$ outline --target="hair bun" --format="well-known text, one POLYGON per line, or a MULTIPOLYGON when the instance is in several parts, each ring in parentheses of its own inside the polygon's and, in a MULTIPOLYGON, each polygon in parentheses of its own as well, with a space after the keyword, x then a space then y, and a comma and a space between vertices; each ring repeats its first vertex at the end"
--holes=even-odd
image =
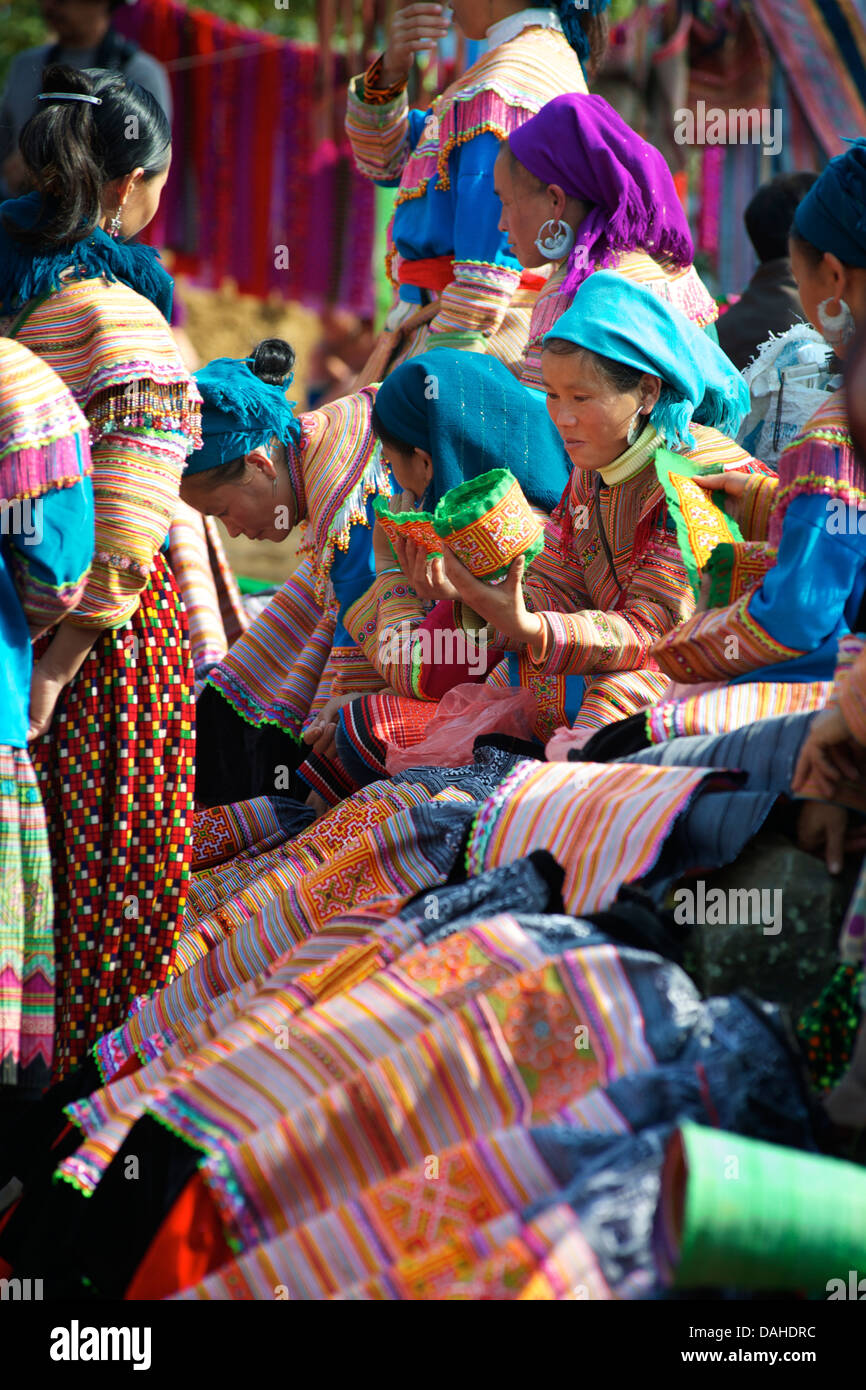
POLYGON ((45 69, 41 85, 40 92, 58 92, 90 95, 94 93, 95 84, 86 70, 73 68, 62 64, 55 63, 45 69))
POLYGON ((272 385, 283 386, 286 378, 293 370, 296 358, 295 351, 286 340, 279 338, 271 338, 259 341, 252 353, 252 370, 258 378, 272 385))

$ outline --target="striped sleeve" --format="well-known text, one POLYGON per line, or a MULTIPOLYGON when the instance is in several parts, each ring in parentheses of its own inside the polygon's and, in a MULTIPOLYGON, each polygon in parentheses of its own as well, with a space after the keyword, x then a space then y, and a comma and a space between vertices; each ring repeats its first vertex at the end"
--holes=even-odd
POLYGON ((411 150, 408 101, 404 90, 388 103, 368 104, 364 99, 364 75, 354 79, 348 90, 345 127, 359 171, 375 181, 392 184, 398 182, 411 150))
POLYGON ((76 625, 89 628, 114 628, 122 626, 136 611, 140 593, 149 579, 155 556, 166 538, 177 507, 180 480, 188 448, 188 438, 179 432, 138 430, 133 427, 104 434, 92 450, 95 511, 94 557, 87 585, 79 607, 69 616, 76 625))
POLYGON ((536 661, 527 653, 535 668, 545 675, 583 674, 631 670, 653 665, 650 652, 653 644, 693 611, 694 602, 679 547, 668 543, 659 535, 630 574, 623 601, 614 609, 602 611, 588 606, 580 611, 541 611, 546 640, 542 656, 536 661))

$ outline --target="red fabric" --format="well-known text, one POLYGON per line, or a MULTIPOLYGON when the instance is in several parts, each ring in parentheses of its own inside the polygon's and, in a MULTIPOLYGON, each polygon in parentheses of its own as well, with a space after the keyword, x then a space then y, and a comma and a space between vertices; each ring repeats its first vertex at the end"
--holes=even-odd
MULTIPOLYGON (((441 294, 454 279, 454 260, 447 255, 434 258, 420 259, 401 262, 398 268, 398 279, 401 284, 411 285, 441 294)), ((546 283, 545 277, 534 272, 523 269, 520 276, 520 286, 525 289, 541 290, 546 283)))
MULTIPOLYGON (((486 649, 487 662, 483 670, 479 671, 478 652, 471 664, 468 657, 464 661, 451 663, 441 658, 442 651, 450 653, 451 647, 443 644, 438 659, 422 666, 421 690, 425 698, 439 700, 455 685, 483 680, 487 673, 500 657, 503 649, 489 645, 486 649)), ((431 648, 437 650, 432 634, 438 630, 453 631, 455 627, 452 601, 442 601, 436 605, 419 626, 419 630, 424 629, 431 633, 431 648)))
POLYGON ((401 262, 398 269, 398 279, 401 284, 411 285, 441 294, 453 279, 454 269, 454 260, 447 255, 433 258, 409 260, 401 262))
POLYGON ((146 1253, 125 1295, 126 1301, 153 1301, 163 1299, 198 1282, 233 1258, 233 1252, 226 1242, 221 1223, 209 1191, 200 1173, 196 1174, 187 1184, 164 1220, 146 1253))
POLYGON ((534 695, 526 688, 497 688, 468 684, 456 686, 443 697, 423 739, 409 748, 393 743, 386 744, 386 769, 392 776, 416 766, 463 766, 472 763, 475 739, 493 732, 531 741, 538 710, 534 695))

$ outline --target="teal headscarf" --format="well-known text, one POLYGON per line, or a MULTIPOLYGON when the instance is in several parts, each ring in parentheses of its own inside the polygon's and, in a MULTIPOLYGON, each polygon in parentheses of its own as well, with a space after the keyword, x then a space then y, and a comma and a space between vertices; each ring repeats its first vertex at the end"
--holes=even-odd
POLYGON ((215 359, 194 374, 202 397, 202 447, 191 454, 184 470, 185 476, 205 472, 269 444, 274 436, 286 445, 290 475, 297 495, 299 479, 298 447, 302 427, 284 393, 293 376, 289 374, 281 387, 262 381, 252 370, 251 359, 236 359, 225 357, 215 359))
POLYGON ((543 403, 525 388, 498 358, 444 347, 412 358, 395 368, 377 391, 372 420, 396 439, 429 452, 433 459, 433 479, 421 505, 431 512, 443 494, 459 484, 497 467, 508 468, 519 482, 529 502, 549 513, 559 502, 572 470, 562 442, 543 403))
POLYGON ((649 418, 669 445, 694 445, 690 422, 713 427, 730 436, 735 436, 750 406, 749 390, 743 378, 723 352, 696 325, 649 290, 611 272, 599 271, 587 278, 579 288, 571 305, 541 342, 558 338, 662 379, 661 395, 649 418))

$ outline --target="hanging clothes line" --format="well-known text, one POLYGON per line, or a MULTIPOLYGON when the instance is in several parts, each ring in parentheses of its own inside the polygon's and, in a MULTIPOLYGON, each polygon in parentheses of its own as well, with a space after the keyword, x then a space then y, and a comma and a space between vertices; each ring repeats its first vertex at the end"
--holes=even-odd
MULTIPOLYGON (((365 316, 373 313, 374 289, 372 270, 375 227, 374 186, 357 172, 343 127, 349 68, 345 55, 234 25, 202 10, 189 10, 174 0, 146 0, 116 12, 117 27, 165 65, 171 77, 174 106, 172 168, 158 214, 145 238, 174 252, 174 269, 211 288, 230 277, 242 292, 264 297, 274 293, 317 310, 334 305, 365 316)), ((374 30, 366 14, 365 33, 374 30)))

